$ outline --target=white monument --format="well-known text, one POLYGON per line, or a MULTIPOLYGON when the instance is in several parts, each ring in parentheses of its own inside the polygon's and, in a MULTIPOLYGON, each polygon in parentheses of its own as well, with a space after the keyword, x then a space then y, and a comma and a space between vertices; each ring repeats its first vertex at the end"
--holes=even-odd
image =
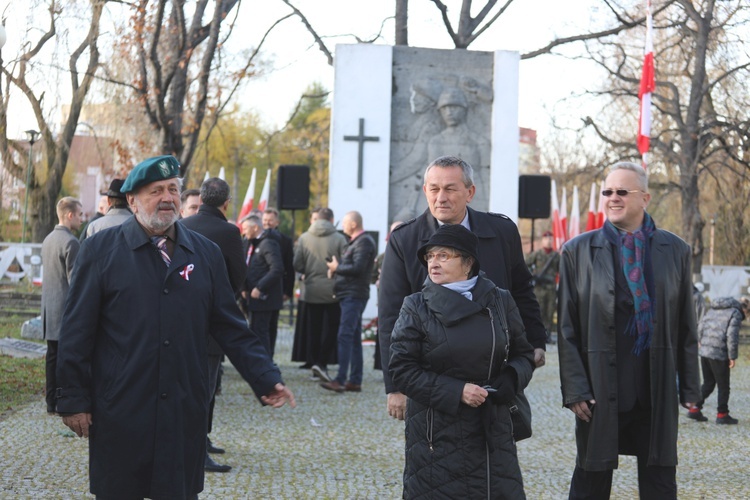
MULTIPOLYGON (((424 171, 429 162, 441 155, 459 156, 473 166, 476 194, 470 205, 475 209, 502 213, 517 221, 519 128, 518 123, 518 53, 507 51, 485 52, 461 50, 442 50, 367 44, 337 45, 330 138, 331 142, 329 173, 329 204, 338 220, 349 210, 358 210, 363 216, 365 229, 379 233, 379 251, 383 252, 388 228, 393 220, 408 220, 420 214, 427 208, 422 189, 424 171)), ((375 301, 371 299, 367 310, 373 309, 375 301)))

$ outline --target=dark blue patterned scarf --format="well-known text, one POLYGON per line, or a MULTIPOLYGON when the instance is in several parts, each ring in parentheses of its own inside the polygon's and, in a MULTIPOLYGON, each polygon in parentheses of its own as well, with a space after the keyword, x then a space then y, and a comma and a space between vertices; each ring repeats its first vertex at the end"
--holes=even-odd
POLYGON ((632 353, 638 355, 650 347, 653 329, 654 304, 655 294, 653 272, 651 263, 650 242, 652 236, 656 229, 655 225, 649 214, 645 213, 643 224, 640 229, 632 233, 620 231, 608 220, 603 227, 604 233, 608 240, 618 248, 622 269, 633 298, 634 306, 634 312, 629 321, 625 331, 627 335, 638 336, 632 353))

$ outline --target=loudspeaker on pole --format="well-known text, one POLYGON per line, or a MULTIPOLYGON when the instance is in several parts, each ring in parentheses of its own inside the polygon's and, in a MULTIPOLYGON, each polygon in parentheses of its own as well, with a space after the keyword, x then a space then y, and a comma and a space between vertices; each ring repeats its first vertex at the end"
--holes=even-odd
POLYGON ((546 175, 521 175, 519 178, 519 194, 518 217, 534 219, 546 218, 550 217, 551 177, 546 175))
POLYGON ((309 205, 310 189, 310 178, 309 167, 304 165, 280 165, 278 169, 277 180, 277 201, 278 209, 285 210, 307 209, 309 205))

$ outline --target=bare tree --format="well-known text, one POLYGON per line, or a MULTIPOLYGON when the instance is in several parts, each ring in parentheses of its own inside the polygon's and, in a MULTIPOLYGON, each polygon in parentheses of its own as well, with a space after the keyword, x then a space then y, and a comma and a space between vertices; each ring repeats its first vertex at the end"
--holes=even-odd
MULTIPOLYGON (((33 65, 50 41, 55 39, 61 15, 66 8, 74 9, 76 5, 50 0, 47 9, 49 22, 47 27, 38 38, 32 38, 22 48, 17 58, 1 68, 8 81, 0 108, 0 147, 5 168, 16 178, 25 180, 26 167, 29 153, 21 142, 8 138, 7 114, 11 84, 20 90, 30 105, 39 128, 44 151, 43 172, 32 171, 27 189, 30 197, 29 210, 32 241, 39 242, 51 231, 57 220, 56 206, 68 160, 71 145, 83 106, 99 63, 99 49, 97 45, 100 29, 100 20, 106 0, 90 0, 89 12, 82 17, 88 20, 88 29, 83 39, 68 57, 68 69, 72 94, 69 113, 62 123, 62 129, 58 132, 55 124, 49 123, 44 106, 45 91, 34 88, 33 65), (17 159, 11 151, 18 153, 17 159)), ((31 38, 35 30, 30 29, 28 33, 31 38)))
MULTIPOLYGON (((668 187, 679 191, 681 203, 681 234, 693 248, 693 271, 700 273, 704 250, 703 231, 705 220, 701 213, 699 180, 703 171, 727 168, 750 168, 750 162, 747 154, 750 122, 747 117, 748 102, 742 89, 750 74, 750 62, 746 54, 742 33, 750 24, 749 8, 743 0, 693 2, 689 0, 675 0, 663 2, 659 17, 655 15, 655 58, 657 62, 657 89, 653 96, 654 116, 652 130, 650 171, 665 174, 668 187)), ((617 99, 629 99, 633 110, 637 110, 639 76, 642 62, 642 44, 629 43, 625 40, 607 40, 590 47, 590 55, 611 77, 604 92, 617 99)), ((592 127, 603 141, 625 155, 637 158, 634 127, 629 137, 610 134, 601 120, 588 118, 586 123, 592 127)), ((631 117, 634 124, 637 111, 631 117)))

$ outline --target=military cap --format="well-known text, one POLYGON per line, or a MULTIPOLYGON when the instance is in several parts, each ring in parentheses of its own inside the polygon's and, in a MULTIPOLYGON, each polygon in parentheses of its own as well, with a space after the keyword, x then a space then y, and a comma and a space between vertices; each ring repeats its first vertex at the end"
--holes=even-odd
POLYGON ((180 172, 180 166, 178 161, 173 155, 164 155, 146 159, 134 167, 129 174, 120 190, 123 193, 127 193, 132 192, 145 185, 154 182, 178 177, 180 172))

